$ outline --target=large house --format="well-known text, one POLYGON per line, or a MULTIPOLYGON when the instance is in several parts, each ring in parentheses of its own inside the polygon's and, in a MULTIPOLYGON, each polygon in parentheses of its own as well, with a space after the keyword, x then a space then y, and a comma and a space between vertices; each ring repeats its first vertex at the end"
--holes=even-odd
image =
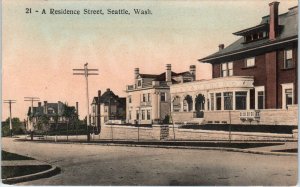
POLYGON ((126 98, 122 98, 117 95, 116 95, 109 89, 108 89, 101 95, 100 89, 98 92, 98 96, 93 98, 93 100, 91 104, 92 108, 91 121, 92 126, 97 127, 98 131, 100 128, 101 124, 109 123, 110 121, 115 123, 119 121, 120 122, 125 120, 126 116, 126 98))
POLYGON ((147 124, 158 123, 165 119, 166 117, 170 115, 170 105, 171 101, 170 92, 170 85, 175 84, 181 83, 190 82, 195 80, 195 73, 196 67, 193 65, 190 66, 190 70, 185 72, 177 73, 171 71, 171 64, 166 64, 166 71, 160 74, 142 74, 139 72, 139 68, 135 68, 134 75, 134 82, 132 85, 128 85, 126 89, 127 95, 127 122, 134 124, 147 124))
MULTIPOLYGON (((50 103, 46 101, 44 101, 44 105, 42 105, 42 102, 38 102, 38 106, 32 108, 30 107, 29 106, 27 116, 36 124, 39 118, 43 116, 47 117, 49 120, 49 127, 51 127, 53 125, 63 124, 62 125, 66 124, 66 118, 64 117, 64 113, 66 105, 60 101, 59 101, 56 103, 50 103)), ((78 112, 78 101, 76 104, 76 108, 73 106, 67 106, 72 109, 77 113, 77 114, 77 118, 78 116, 77 110, 78 112)), ((27 129, 29 128, 28 126, 27 129)))
POLYGON ((273 2, 269 4, 270 13, 262 18, 259 24, 233 33, 241 38, 224 48, 223 44, 219 45, 219 51, 198 61, 212 64, 212 79, 180 84, 171 86, 172 106, 172 115, 175 121, 179 122, 192 121, 198 118, 202 119, 203 123, 263 124, 276 125, 297 125, 297 87, 298 89, 297 74, 298 26, 298 7, 292 7, 285 13, 278 15, 279 2, 273 2))

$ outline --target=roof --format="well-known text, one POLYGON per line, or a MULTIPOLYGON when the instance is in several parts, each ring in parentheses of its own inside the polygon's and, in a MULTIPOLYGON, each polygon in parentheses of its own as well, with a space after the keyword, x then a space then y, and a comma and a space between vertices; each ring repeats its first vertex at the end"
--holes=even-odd
MULTIPOLYGON (((109 89, 108 89, 99 97, 101 98, 95 97, 94 96, 93 101, 97 102, 95 103, 91 103, 93 104, 108 103, 110 99, 114 99, 115 101, 119 101, 123 99, 124 99, 126 98, 119 98, 119 96, 113 93, 114 92, 109 89)), ((126 99, 125 101, 126 104, 126 99)))
MULTIPOLYGON (((297 17, 298 7, 294 7, 289 9, 289 11, 283 14, 279 15, 278 20, 278 24, 282 27, 281 31, 275 40, 270 41, 268 38, 251 42, 247 43, 244 43, 244 38, 242 37, 225 48, 213 54, 201 59, 199 59, 199 61, 206 62, 211 62, 216 59, 220 59, 226 56, 231 56, 244 51, 254 49, 257 47, 266 46, 271 44, 275 44, 283 41, 294 40, 292 39, 297 40, 298 34, 298 22, 297 17)), ((269 18, 270 20, 269 14, 268 16, 263 16, 260 24, 256 26, 248 28, 238 32, 233 33, 239 35, 240 35, 248 31, 250 31, 254 29, 260 29, 265 25, 269 23, 269 18)))
MULTIPOLYGON (((150 78, 155 80, 153 81, 165 81, 166 79, 166 72, 162 73, 157 75, 158 74, 140 74, 138 75, 142 78, 150 78)), ((183 72, 179 73, 174 73, 176 72, 171 71, 171 75, 172 77, 186 75, 186 74, 190 74, 190 72, 188 71, 183 72)))

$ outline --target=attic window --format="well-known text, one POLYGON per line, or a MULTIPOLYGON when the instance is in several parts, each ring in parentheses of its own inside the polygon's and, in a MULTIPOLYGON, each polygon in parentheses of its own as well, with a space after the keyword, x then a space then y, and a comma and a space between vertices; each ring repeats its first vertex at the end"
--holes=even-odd
POLYGON ((263 31, 264 32, 260 31, 262 32, 252 33, 250 35, 250 33, 244 36, 244 43, 246 43, 259 40, 262 39, 267 38, 268 35, 267 32, 263 31))
POLYGON ((138 80, 138 87, 142 86, 142 80, 138 80))

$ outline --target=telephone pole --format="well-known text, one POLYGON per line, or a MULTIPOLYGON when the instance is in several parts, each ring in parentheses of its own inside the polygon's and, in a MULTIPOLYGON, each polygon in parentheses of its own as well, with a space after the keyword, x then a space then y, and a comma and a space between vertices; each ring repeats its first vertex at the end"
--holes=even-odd
POLYGON ((10 136, 12 137, 13 134, 12 129, 12 112, 11 105, 14 103, 16 103, 16 100, 4 100, 4 103, 8 103, 9 105, 9 109, 10 115, 9 119, 10 129, 10 136))
POLYGON ((89 143, 90 139, 90 121, 89 117, 90 118, 89 104, 89 100, 88 83, 88 76, 91 75, 98 75, 98 69, 88 69, 88 63, 87 63, 85 64, 84 65, 84 69, 73 69, 73 75, 83 75, 85 76, 86 84, 86 97, 87 103, 86 101, 87 105, 87 140, 89 143))
MULTIPOLYGON (((38 101, 39 101, 41 100, 37 97, 24 97, 24 101, 30 101, 31 103, 31 113, 32 117, 34 115, 33 112, 34 112, 33 109, 33 102, 38 101)), ((33 129, 34 131, 33 118, 31 122, 31 120, 28 121, 31 123, 30 126, 30 132, 31 140, 33 140, 33 129)))

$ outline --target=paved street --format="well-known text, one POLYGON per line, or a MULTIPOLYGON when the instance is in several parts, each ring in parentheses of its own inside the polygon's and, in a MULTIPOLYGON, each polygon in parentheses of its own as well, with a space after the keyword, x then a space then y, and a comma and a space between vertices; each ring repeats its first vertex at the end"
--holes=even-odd
POLYGON ((37 143, 12 141, 10 138, 2 138, 2 146, 4 150, 28 156, 59 166, 62 170, 61 174, 48 178, 18 184, 23 185, 296 185, 297 179, 297 156, 280 156, 249 154, 245 153, 201 150, 150 148, 118 146, 71 144, 37 143))

